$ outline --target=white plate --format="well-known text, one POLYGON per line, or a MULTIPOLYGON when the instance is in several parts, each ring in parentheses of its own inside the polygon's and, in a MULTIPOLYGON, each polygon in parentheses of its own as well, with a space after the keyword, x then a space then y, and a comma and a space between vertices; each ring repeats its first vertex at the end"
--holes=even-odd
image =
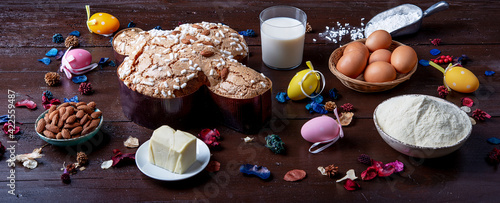
POLYGON ((202 171, 207 165, 210 159, 210 151, 207 145, 201 140, 197 139, 196 161, 187 169, 185 173, 181 174, 177 174, 152 164, 149 161, 149 144, 150 140, 143 143, 138 149, 135 156, 135 161, 137 166, 141 172, 150 177, 154 179, 166 181, 176 181, 186 179, 195 175, 202 171))

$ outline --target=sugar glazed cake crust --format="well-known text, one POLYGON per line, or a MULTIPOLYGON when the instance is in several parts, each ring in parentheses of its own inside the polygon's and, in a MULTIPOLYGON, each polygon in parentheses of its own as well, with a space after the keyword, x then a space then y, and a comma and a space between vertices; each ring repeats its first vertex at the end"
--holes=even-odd
POLYGON ((158 98, 173 98, 188 95, 198 90, 201 86, 205 85, 213 92, 221 96, 238 99, 252 98, 262 94, 271 88, 271 81, 263 75, 239 62, 247 57, 248 49, 244 38, 226 25, 204 22, 192 24, 183 24, 172 30, 154 30, 137 32, 133 29, 127 30, 116 36, 113 42, 113 47, 119 54, 128 55, 117 69, 119 77, 127 87, 142 94, 158 98))

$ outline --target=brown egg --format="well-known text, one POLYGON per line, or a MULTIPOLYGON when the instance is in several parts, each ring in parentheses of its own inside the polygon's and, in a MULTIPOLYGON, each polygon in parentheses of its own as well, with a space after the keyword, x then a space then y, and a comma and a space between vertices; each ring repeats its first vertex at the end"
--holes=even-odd
POLYGON ((375 83, 391 81, 395 79, 396 79, 396 71, 393 66, 389 63, 382 61, 377 61, 372 63, 367 66, 364 73, 364 77, 365 81, 370 82, 377 82, 375 83))
POLYGON ((391 56, 391 63, 397 71, 404 74, 410 72, 415 66, 417 62, 417 55, 413 48, 412 48, 408 46, 398 46, 393 52, 391 56))
POLYGON ((368 53, 363 53, 363 51, 351 51, 340 58, 336 65, 337 70, 348 77, 354 78, 358 77, 364 70, 366 66, 368 58, 368 53))
POLYGON ((344 50, 343 54, 345 55, 346 54, 352 51, 360 51, 364 53, 369 54, 368 48, 364 44, 360 42, 355 41, 350 43, 349 43, 344 50))
POLYGON ((375 51, 370 55, 368 63, 370 64, 376 61, 384 61, 390 63, 391 61, 391 54, 392 54, 389 50, 385 49, 379 49, 375 51))
POLYGON ((390 34, 387 31, 383 30, 378 30, 369 35, 365 43, 366 47, 372 52, 379 49, 388 49, 392 42, 392 38, 390 34))

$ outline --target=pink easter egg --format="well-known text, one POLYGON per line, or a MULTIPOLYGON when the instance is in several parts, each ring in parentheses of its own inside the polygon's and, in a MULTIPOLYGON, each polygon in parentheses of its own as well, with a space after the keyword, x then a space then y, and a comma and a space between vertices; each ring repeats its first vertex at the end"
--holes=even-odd
POLYGON ((331 117, 323 115, 312 119, 308 121, 302 126, 301 131, 302 137, 306 140, 313 143, 322 142, 333 139, 339 136, 340 128, 338 123, 331 117))
POLYGON ((72 69, 80 69, 87 66, 91 64, 92 60, 92 55, 87 50, 81 49, 72 49, 65 55, 66 56, 62 59, 65 60, 70 64, 72 69))

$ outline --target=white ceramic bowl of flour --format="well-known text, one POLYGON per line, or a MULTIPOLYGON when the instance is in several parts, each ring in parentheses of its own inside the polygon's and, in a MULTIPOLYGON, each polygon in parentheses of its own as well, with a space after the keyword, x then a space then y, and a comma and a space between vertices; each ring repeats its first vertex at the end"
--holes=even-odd
POLYGON ((468 115, 457 106, 443 99, 426 95, 411 94, 398 96, 388 99, 378 105, 374 112, 373 117, 376 128, 379 133, 386 143, 396 150, 409 156, 421 158, 434 158, 447 155, 457 150, 463 145, 470 135, 472 130, 472 125, 468 115))

